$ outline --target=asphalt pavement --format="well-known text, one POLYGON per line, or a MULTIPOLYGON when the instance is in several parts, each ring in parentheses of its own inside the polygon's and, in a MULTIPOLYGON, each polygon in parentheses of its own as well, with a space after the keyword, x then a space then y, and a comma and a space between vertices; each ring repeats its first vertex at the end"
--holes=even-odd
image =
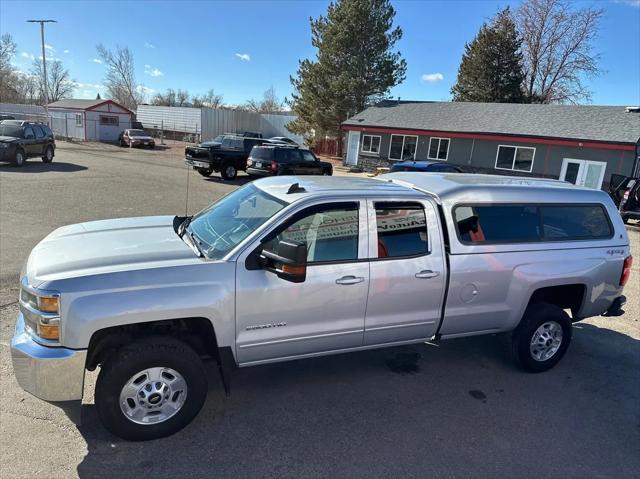
POLYGON ((180 147, 143 152, 106 145, 60 143, 54 163, 47 165, 33 159, 22 169, 0 164, 0 474, 1 478, 134 477, 501 477, 570 478, 598 477, 627 478, 640 476, 640 226, 628 227, 636 262, 626 291, 629 301, 625 315, 617 318, 594 318, 575 324, 573 342, 566 357, 551 371, 538 375, 521 372, 510 359, 506 337, 498 335, 348 354, 241 369, 232 377, 232 396, 224 397, 215 367, 210 368, 210 392, 203 410, 191 425, 170 438, 143 443, 128 443, 108 434, 100 425, 92 402, 96 373, 88 374, 83 409, 83 425, 77 429, 60 409, 38 400, 21 390, 13 377, 8 344, 13 331, 20 268, 32 247, 53 229, 65 224, 116 217, 193 213, 246 181, 245 176, 230 184, 216 176, 206 179, 185 168, 180 147))

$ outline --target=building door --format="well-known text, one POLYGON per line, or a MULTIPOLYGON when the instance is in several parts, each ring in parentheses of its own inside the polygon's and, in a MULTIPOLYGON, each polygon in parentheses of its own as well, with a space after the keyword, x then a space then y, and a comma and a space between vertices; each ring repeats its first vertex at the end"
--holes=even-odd
POLYGON ((360 140, 360 131, 349 131, 348 139, 348 143, 346 163, 348 165, 357 165, 360 140))
POLYGON ((606 168, 606 163, 602 162, 564 158, 559 180, 567 181, 576 185, 594 189, 600 189, 602 185, 606 168))

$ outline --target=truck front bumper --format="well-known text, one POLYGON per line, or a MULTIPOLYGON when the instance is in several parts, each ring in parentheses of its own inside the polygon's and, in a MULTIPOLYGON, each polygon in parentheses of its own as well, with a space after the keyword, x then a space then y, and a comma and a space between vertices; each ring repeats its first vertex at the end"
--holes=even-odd
POLYGON ((73 350, 60 347, 48 347, 36 343, 26 331, 23 315, 19 313, 16 324, 15 332, 10 345, 14 373, 19 384, 24 390, 41 399, 49 402, 76 401, 82 400, 87 350, 73 350))

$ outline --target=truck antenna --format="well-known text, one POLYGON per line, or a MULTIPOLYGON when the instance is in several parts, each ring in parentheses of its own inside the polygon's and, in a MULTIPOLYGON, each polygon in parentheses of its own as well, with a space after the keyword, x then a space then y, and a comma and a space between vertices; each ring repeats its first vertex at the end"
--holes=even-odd
POLYGON ((190 168, 188 164, 185 164, 187 174, 186 183, 186 188, 185 209, 185 217, 189 216, 188 215, 188 206, 189 188, 190 172, 190 168))

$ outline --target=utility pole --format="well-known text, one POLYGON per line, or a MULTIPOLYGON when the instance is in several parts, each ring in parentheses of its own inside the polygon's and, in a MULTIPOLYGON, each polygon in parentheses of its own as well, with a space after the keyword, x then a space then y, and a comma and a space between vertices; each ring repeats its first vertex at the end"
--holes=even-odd
POLYGON ((48 80, 46 66, 45 40, 44 37, 44 23, 57 23, 57 21, 49 19, 45 20, 27 20, 27 22, 32 23, 39 23, 41 28, 41 43, 42 51, 43 73, 44 104, 46 117, 46 123, 49 124, 48 105, 48 80))

